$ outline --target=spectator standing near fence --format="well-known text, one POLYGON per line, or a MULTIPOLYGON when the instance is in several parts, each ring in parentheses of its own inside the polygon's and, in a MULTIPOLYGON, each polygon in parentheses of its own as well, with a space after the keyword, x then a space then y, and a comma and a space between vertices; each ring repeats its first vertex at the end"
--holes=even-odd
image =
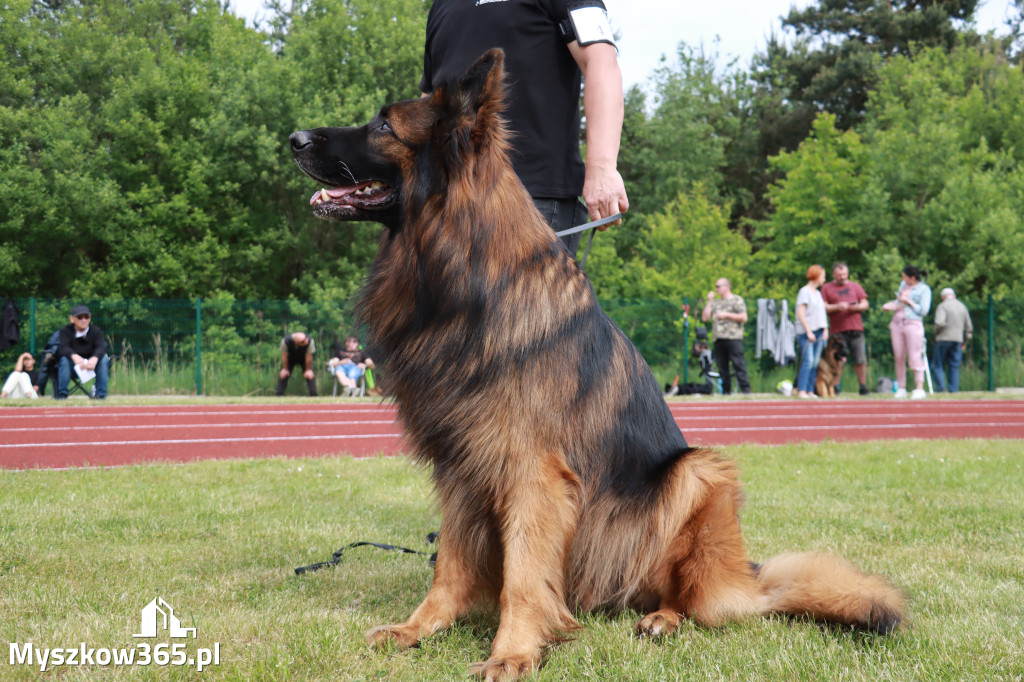
POLYGON ((748 395, 751 391, 744 359, 742 342, 744 325, 748 319, 748 315, 744 299, 731 291, 731 284, 727 278, 721 278, 716 281, 715 290, 708 293, 707 302, 702 311, 702 322, 712 321, 713 345, 713 354, 721 377, 723 394, 731 394, 730 363, 735 373, 741 392, 748 395))
POLYGON ((968 309, 956 296, 955 291, 947 286, 940 293, 941 302, 936 308, 934 321, 935 325, 935 350, 932 364, 933 374, 937 392, 947 390, 952 393, 959 392, 959 370, 962 359, 962 354, 973 335, 973 326, 968 309), (947 365, 949 369, 948 382, 945 370, 947 365))
POLYGON ((819 289, 825 283, 825 272, 822 266, 816 264, 809 267, 806 274, 807 284, 799 290, 796 301, 797 341, 801 356, 797 382, 798 398, 814 398, 817 369, 829 335, 827 314, 823 297, 819 289))
MULTIPOLYGON (((849 279, 849 270, 846 263, 839 262, 833 265, 833 279, 822 286, 820 292, 825 304, 828 320, 829 333, 834 336, 840 336, 846 344, 855 375, 858 381, 860 395, 868 395, 866 364, 866 348, 862 314, 870 305, 864 288, 849 279)), ((841 378, 841 372, 836 378, 837 393, 841 378)))
POLYGON ((70 323, 59 330, 59 337, 57 369, 57 399, 64 399, 68 397, 72 371, 87 372, 95 372, 94 397, 101 400, 106 398, 109 378, 109 363, 108 346, 102 329, 92 322, 90 309, 82 304, 71 309, 70 323))
POLYGON ((279 373, 279 379, 276 391, 276 396, 283 396, 289 379, 296 367, 301 368, 308 385, 309 395, 314 397, 318 395, 313 367, 313 356, 315 352, 315 341, 304 332, 296 332, 284 336, 280 345, 282 367, 279 373))
POLYGON ((923 320, 930 310, 932 293, 930 287, 923 281, 927 273, 914 266, 908 265, 902 270, 900 283, 896 293, 896 299, 883 305, 883 309, 894 314, 890 324, 890 328, 895 364, 895 375, 898 386, 895 398, 907 398, 906 383, 906 369, 908 364, 914 374, 915 388, 910 399, 922 399, 927 396, 923 388, 925 363, 924 352, 924 341, 925 337, 923 320))

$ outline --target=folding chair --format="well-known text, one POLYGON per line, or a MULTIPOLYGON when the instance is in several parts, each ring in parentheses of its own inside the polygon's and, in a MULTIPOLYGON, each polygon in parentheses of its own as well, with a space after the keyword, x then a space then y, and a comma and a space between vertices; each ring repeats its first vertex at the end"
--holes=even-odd
MULTIPOLYGON (((95 397, 95 388, 96 384, 95 377, 84 383, 73 368, 72 370, 68 388, 68 398, 77 393, 80 393, 91 399, 95 397)), ((55 394, 56 392, 56 382, 55 383, 55 394)))

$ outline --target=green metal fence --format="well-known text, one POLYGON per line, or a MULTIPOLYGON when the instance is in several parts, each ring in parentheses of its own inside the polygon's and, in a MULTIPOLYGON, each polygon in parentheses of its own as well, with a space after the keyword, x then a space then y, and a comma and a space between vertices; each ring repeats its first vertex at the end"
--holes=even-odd
MULTIPOLYGON (((68 322, 71 306, 86 303, 109 340, 112 365, 111 394, 146 394, 272 395, 280 362, 279 344, 285 332, 306 331, 316 341, 321 394, 330 392, 331 378, 322 370, 332 344, 350 333, 358 334, 348 302, 329 302, 217 299, 176 300, 166 299, 63 299, 15 298, 21 330, 20 342, 0 355, 0 375, 10 371, 18 354, 29 350, 38 357, 51 333, 68 322)), ((696 381, 699 371, 691 350, 704 299, 698 295, 680 302, 661 300, 601 300, 604 310, 630 337, 664 384, 678 375, 681 382, 696 381), (687 317, 683 317, 686 304, 693 305, 687 317)), ((975 325, 975 335, 965 355, 960 390, 994 390, 997 386, 1024 386, 1024 364, 1021 359, 1021 341, 1024 324, 1024 300, 998 301, 965 299, 975 325)), ((887 315, 875 302, 865 316, 870 380, 893 375, 887 315)), ((746 298, 750 319, 746 328, 745 347, 755 391, 771 390, 779 378, 796 372, 793 367, 777 368, 768 358, 754 358, 756 298, 746 298)), ((306 392, 305 381, 291 380, 288 392, 299 396, 306 392)), ((930 339, 932 330, 930 317, 925 322, 930 339)))

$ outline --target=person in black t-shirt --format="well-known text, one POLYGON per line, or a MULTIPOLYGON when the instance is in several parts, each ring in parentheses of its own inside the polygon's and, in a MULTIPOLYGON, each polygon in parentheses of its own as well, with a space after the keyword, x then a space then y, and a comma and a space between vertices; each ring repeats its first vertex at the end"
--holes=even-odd
POLYGON ((316 345, 311 337, 301 331, 286 335, 283 339, 280 346, 282 367, 279 373, 279 379, 276 391, 276 396, 283 396, 289 378, 296 367, 303 368, 303 376, 306 380, 310 396, 318 396, 312 363, 316 345))
MULTIPOLYGON (((628 200, 622 179, 616 168, 623 116, 622 80, 613 39, 602 0, 567 1, 563 0, 435 0, 428 14, 423 75, 419 88, 425 93, 462 74, 486 51, 495 47, 504 49, 508 88, 505 116, 513 133, 515 170, 548 223, 556 232, 587 222, 587 211, 593 220, 628 211, 628 200), (585 79, 584 99, 587 151, 585 166, 580 153, 579 137, 580 127, 579 100, 581 79, 585 79), (577 200, 582 195, 586 209, 577 200)), ((579 233, 562 239, 573 256, 580 239, 579 233)))

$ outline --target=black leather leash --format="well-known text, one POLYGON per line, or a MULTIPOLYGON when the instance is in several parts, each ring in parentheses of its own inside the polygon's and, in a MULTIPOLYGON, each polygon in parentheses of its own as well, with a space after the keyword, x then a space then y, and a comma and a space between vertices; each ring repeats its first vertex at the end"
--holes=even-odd
MULTIPOLYGON (((337 566, 341 561, 345 550, 361 546, 371 546, 390 551, 399 551, 404 553, 421 555, 429 557, 429 563, 432 567, 436 563, 437 552, 431 553, 423 552, 399 546, 372 542, 362 541, 352 543, 335 551, 331 559, 307 566, 299 567, 294 569, 296 575, 303 575, 304 573, 316 571, 329 566, 337 566)), ((428 534, 426 538, 428 543, 432 544, 438 540, 438 532, 433 532, 428 534)))

